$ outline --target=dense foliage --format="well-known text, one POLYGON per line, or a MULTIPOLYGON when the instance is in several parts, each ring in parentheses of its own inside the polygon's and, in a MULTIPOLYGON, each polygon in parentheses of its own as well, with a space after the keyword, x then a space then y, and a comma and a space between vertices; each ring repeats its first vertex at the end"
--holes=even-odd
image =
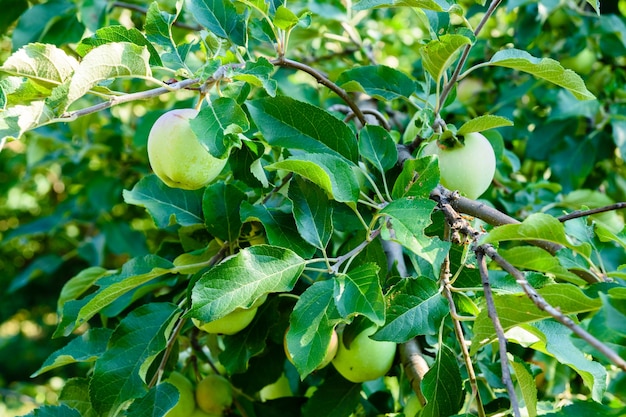
MULTIPOLYGON (((223 410, 232 416, 351 416, 400 415, 410 409, 419 416, 578 415, 621 416, 626 408, 626 236, 620 201, 626 200, 626 2, 555 0, 448 1, 444 0, 201 0, 145 2, 3 0, 0 94, 0 414, 46 416, 163 416, 185 409, 223 410), (168 110, 197 108, 190 127, 211 160, 229 158, 224 170, 209 184, 190 190, 168 186, 153 173, 146 148, 153 123, 168 110), (420 152, 428 141, 442 148, 463 147, 463 136, 481 132, 494 148, 497 173, 478 202, 440 185, 439 157, 420 152), (395 359, 378 374, 351 382, 330 358, 337 349, 337 334, 342 356, 352 343, 381 342, 366 353, 368 372, 380 365, 376 347, 397 343, 395 359), (180 388, 181 374, 193 387, 206 380, 227 381, 218 409, 205 396, 180 388), (243 311, 252 322, 234 334, 206 332, 202 325, 243 311)), ((481 152, 473 152, 456 176, 479 177, 481 152)), ((170 160, 161 154, 170 169, 188 166, 184 157, 170 160)))

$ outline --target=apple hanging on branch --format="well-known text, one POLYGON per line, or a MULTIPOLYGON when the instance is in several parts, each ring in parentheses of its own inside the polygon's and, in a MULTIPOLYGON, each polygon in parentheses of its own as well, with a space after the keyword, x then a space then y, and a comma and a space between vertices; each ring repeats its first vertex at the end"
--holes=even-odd
POLYGON ((189 120, 195 118, 198 113, 196 109, 174 109, 160 116, 155 122, 151 129, 148 137, 147 148, 150 164, 157 177, 170 187, 191 190, 199 189, 213 181, 226 165, 228 158, 219 159, 210 154, 208 150, 201 144, 192 129, 189 120))
POLYGON ((438 156, 440 176, 440 181, 443 186, 451 190, 456 190, 470 199, 475 199, 481 196, 488 188, 494 178, 496 167, 496 157, 492 146, 485 136, 477 132, 471 132, 462 136, 463 142, 453 139, 443 141, 438 140, 428 143, 422 151, 422 156, 433 155, 438 156))

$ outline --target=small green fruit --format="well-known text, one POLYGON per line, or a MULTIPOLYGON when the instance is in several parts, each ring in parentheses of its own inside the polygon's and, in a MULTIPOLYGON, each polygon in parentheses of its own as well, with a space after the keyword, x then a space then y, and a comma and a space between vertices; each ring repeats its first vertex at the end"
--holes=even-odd
POLYGON ((284 372, 277 381, 262 388, 259 394, 262 401, 272 400, 274 399, 294 396, 290 386, 289 381, 284 372))
MULTIPOLYGON (((316 371, 323 368, 330 364, 336 355, 338 348, 339 343, 338 342, 339 338, 337 332, 333 330, 324 358, 321 363, 317 366, 316 371)), ((287 337, 287 332, 290 331, 288 327, 283 339, 283 345, 286 356, 293 365, 293 356, 290 352, 288 348, 287 337)))
POLYGON ((242 330, 250 324, 254 318, 258 310, 258 307, 267 299, 267 295, 263 295, 256 301, 252 307, 247 309, 241 308, 237 308, 232 312, 221 318, 210 322, 204 323, 197 319, 192 318, 192 321, 196 327, 208 333, 231 335, 235 334, 242 330))
POLYGON ((194 118, 197 114, 196 109, 176 109, 165 113, 156 120, 149 133, 147 147, 150 164, 155 174, 167 185, 174 188, 193 190, 201 188, 214 180, 227 163, 227 158, 219 159, 212 156, 201 144, 192 129, 189 120, 194 118))
POLYGON ((164 382, 170 383, 176 387, 179 392, 179 398, 177 404, 164 415, 164 417, 188 417, 194 410, 196 406, 193 387, 191 382, 185 376, 178 372, 174 371, 170 375, 164 382))
POLYGON ((452 148, 440 148, 436 141, 429 143, 423 150, 422 155, 437 155, 439 160, 440 181, 443 186, 451 190, 456 190, 471 199, 476 199, 486 191, 494 178, 496 167, 496 160, 494 151, 488 140, 481 133, 473 132, 464 136, 464 146, 452 148))
POLYGON ((376 379, 385 375, 392 367, 396 351, 396 344, 392 342, 374 340, 369 337, 377 330, 376 326, 371 326, 360 333, 354 338, 350 344, 349 348, 345 345, 341 336, 339 338, 339 345, 336 356, 332 361, 332 364, 343 377, 352 382, 358 383, 376 379))
POLYGON ((196 390, 196 403, 201 410, 207 413, 221 416, 226 409, 230 408, 233 402, 233 391, 230 382, 225 378, 216 374, 210 374, 198 383, 196 390))
POLYGON ((406 417, 415 417, 416 415, 423 407, 420 401, 416 395, 412 393, 406 401, 406 404, 404 408, 404 413, 406 417))

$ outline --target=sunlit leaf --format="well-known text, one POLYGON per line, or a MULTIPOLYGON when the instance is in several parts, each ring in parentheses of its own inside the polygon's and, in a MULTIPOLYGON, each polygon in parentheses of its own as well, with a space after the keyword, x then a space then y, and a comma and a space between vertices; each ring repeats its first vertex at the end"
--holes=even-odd
POLYGON ((424 68, 433 78, 436 82, 440 81, 444 73, 448 70, 459 55, 460 49, 472 43, 472 40, 462 35, 454 34, 446 34, 435 40, 432 40, 419 50, 423 62, 424 68))
POLYGON ((384 100, 391 100, 402 97, 407 98, 412 95, 416 88, 416 84, 411 78, 401 71, 381 65, 358 67, 344 71, 338 79, 337 84, 346 90, 352 92, 354 91, 363 92, 374 97, 384 100))

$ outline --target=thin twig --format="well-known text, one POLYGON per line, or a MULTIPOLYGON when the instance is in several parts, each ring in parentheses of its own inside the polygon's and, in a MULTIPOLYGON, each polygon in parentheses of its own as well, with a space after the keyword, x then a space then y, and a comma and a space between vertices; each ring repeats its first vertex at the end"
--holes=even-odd
POLYGON ((546 312, 562 324, 567 327, 601 353, 622 370, 626 371, 626 361, 615 352, 592 335, 578 325, 571 319, 562 313, 559 309, 552 306, 530 285, 521 271, 520 271, 507 261, 490 245, 482 245, 481 247, 485 254, 495 261, 501 267, 517 280, 516 281, 522 288, 527 295, 539 309, 546 312))
MULTIPOLYGON (((443 87, 435 113, 436 118, 437 117, 455 83, 458 79, 461 72, 466 62, 473 44, 467 44, 463 50, 456 67, 452 75, 448 81, 443 87)), ((479 23, 473 32, 476 37, 480 32, 486 23, 493 14, 502 1, 503 0, 493 0, 479 23)))
POLYGON ((459 317, 451 291, 449 264, 449 256, 447 256, 442 266, 442 270, 441 274, 443 283, 443 292, 448 301, 452 321, 456 337, 462 352, 463 358, 465 363, 472 392, 472 396, 476 399, 477 410, 479 417, 484 417, 486 416, 480 393, 478 386, 477 379, 471 357, 468 350, 461 322, 456 318, 459 317))
POLYGON ((202 81, 202 80, 198 78, 188 79, 168 85, 167 87, 160 87, 150 90, 113 97, 107 101, 85 108, 65 113, 59 118, 54 120, 57 122, 68 122, 73 121, 82 116, 100 111, 121 104, 134 101, 144 100, 156 97, 160 95, 187 88, 202 81))
POLYGON ((504 330, 499 319, 490 285, 487 265, 484 253, 479 246, 476 251, 476 258, 479 268, 483 286, 483 290, 487 306, 488 315, 492 322, 498 339, 500 360, 502 373, 502 380, 506 387, 515 417, 521 417, 518 400, 510 373, 507 351, 507 340, 504 334, 504 330))
POLYGON ((626 202, 621 202, 613 204, 602 207, 585 210, 581 210, 575 211, 559 217, 557 218, 561 222, 566 222, 566 221, 595 214, 626 208, 626 202))
POLYGON ((349 107, 363 125, 367 124, 366 118, 361 110, 356 103, 347 92, 331 81, 328 77, 311 67, 305 64, 285 58, 284 56, 280 56, 280 57, 271 61, 275 65, 287 68, 291 68, 299 70, 309 74, 319 83, 328 88, 340 97, 349 107))

